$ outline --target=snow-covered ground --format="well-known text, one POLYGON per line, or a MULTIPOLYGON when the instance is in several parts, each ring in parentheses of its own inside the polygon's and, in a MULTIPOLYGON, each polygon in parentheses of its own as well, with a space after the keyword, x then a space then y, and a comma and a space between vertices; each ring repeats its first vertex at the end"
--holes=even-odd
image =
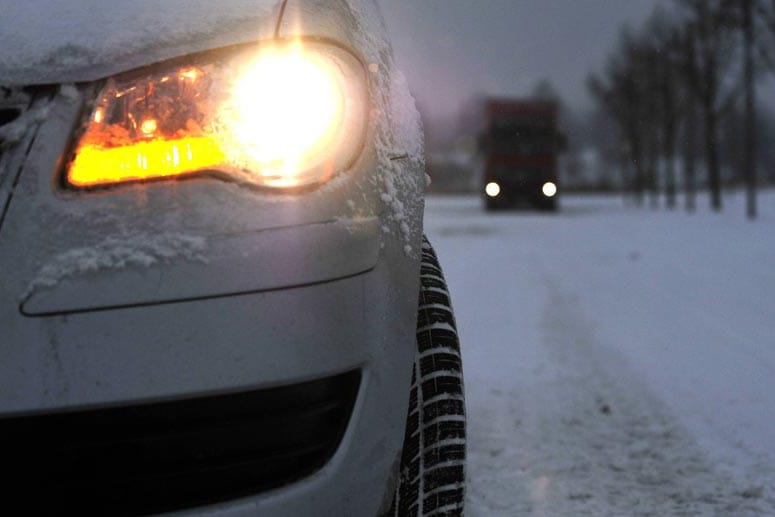
POLYGON ((753 224, 744 220, 741 195, 730 196, 724 214, 655 211, 624 206, 619 197, 564 197, 560 214, 553 215, 522 212, 485 215, 475 197, 430 197, 426 210, 426 231, 438 252, 452 292, 463 349, 469 421, 468 515, 475 516, 506 515, 564 516, 569 515, 775 515, 775 191, 761 196, 762 218, 753 224))

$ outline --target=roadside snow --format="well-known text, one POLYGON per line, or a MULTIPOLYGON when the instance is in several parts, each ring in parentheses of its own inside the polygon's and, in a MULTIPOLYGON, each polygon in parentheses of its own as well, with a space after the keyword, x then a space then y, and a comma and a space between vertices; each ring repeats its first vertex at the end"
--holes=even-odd
POLYGON ((192 261, 205 261, 206 240, 200 237, 176 234, 148 234, 123 237, 109 237, 94 246, 75 248, 57 255, 41 268, 22 298, 25 298, 37 288, 53 287, 64 279, 108 269, 120 269, 131 266, 147 267, 160 262, 167 262, 181 258, 192 261))
POLYGON ((431 198, 427 201, 426 230, 439 255, 451 291, 462 342, 469 421, 468 515, 477 516, 504 515, 775 515, 775 371, 775 236, 775 192, 762 195, 763 219, 752 224, 744 220, 740 196, 731 197, 724 215, 656 212, 624 207, 618 198, 564 198, 560 214, 511 213, 484 215, 476 198, 431 198))

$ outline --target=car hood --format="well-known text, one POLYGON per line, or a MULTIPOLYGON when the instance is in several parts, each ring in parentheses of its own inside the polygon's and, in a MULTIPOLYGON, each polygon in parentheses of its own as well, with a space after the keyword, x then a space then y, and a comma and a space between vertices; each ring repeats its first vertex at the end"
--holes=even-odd
POLYGON ((271 37, 280 12, 281 0, 135 0, 123 2, 106 2, 102 0, 40 0, 25 2, 14 0, 0 0, 0 85, 21 85, 87 81, 183 54, 271 37))
POLYGON ((375 0, 285 0, 204 0, 133 0, 125 2, 105 2, 101 0, 36 0, 28 2, 0 0, 0 86, 19 86, 90 81, 160 61, 205 50, 276 37, 310 36, 339 41, 370 62, 381 62, 390 51, 385 27, 375 0))

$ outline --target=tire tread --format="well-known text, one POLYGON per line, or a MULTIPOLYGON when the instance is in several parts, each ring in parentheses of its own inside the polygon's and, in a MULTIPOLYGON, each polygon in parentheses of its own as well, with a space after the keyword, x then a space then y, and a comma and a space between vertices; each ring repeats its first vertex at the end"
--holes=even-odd
POLYGON ((459 341, 448 289, 436 254, 425 236, 423 240, 417 327, 417 352, 413 369, 406 428, 398 483, 393 503, 388 515, 403 517, 455 516, 462 516, 465 497, 465 468, 466 446, 465 409, 461 356, 459 341))

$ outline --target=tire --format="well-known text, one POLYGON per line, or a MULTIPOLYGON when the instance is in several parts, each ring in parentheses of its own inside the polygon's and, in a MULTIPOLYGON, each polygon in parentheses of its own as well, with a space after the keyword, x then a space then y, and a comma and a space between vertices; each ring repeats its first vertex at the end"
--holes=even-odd
POLYGON ((428 516, 463 516, 465 484, 466 431, 462 365, 459 342, 448 290, 435 253, 428 240, 423 238, 417 330, 417 344, 409 396, 409 406, 399 476, 392 506, 388 515, 401 517, 428 516))

